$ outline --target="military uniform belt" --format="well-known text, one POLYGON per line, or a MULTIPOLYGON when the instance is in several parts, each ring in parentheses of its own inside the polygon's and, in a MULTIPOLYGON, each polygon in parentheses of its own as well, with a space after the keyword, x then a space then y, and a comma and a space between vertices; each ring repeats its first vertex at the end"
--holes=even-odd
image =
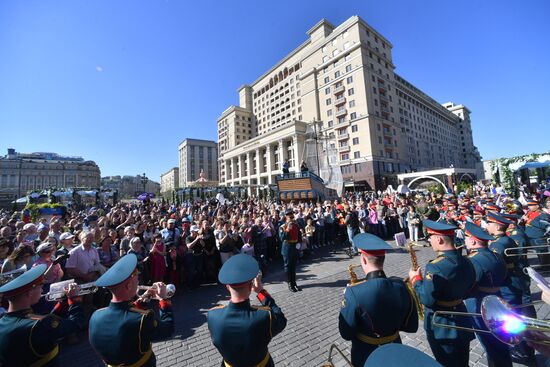
POLYGON ((40 359, 29 365, 29 367, 37 367, 46 365, 46 364, 54 359, 57 355, 59 351, 59 347, 57 345, 56 347, 46 354, 41 357, 40 359))
MULTIPOLYGON (((252 366, 250 367, 263 367, 267 365, 270 359, 270 355, 268 352, 265 357, 259 363, 252 366)), ((223 362, 225 367, 232 367, 232 365, 225 360, 223 362)))
POLYGON ((132 364, 123 364, 115 365, 107 364, 107 367, 140 367, 144 365, 150 358, 152 355, 152 349, 149 349, 139 360, 132 364))
POLYGON ((399 336, 399 332, 397 332, 393 334, 388 336, 380 337, 373 337, 369 336, 359 333, 356 334, 357 339, 367 344, 374 345, 380 345, 390 343, 396 340, 399 336))
POLYGON ((464 301, 460 299, 456 300, 446 301, 438 300, 436 301, 436 305, 442 306, 445 307, 454 307, 459 305, 464 301))
POLYGON ((501 289, 497 287, 484 287, 480 286, 479 285, 478 290, 485 293, 490 293, 494 294, 499 292, 498 291, 501 289))

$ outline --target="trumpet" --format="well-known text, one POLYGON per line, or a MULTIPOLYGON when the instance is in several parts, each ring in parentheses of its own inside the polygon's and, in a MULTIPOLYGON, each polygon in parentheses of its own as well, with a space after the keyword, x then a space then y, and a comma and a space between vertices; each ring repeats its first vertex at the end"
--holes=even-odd
POLYGON ((0 274, 0 286, 2 286, 8 283, 16 278, 22 274, 27 270, 26 265, 23 265, 23 267, 7 272, 0 274))
MULTIPOLYGON (((42 297, 45 297, 47 301, 53 302, 62 299, 66 296, 67 291, 70 284, 75 283, 75 279, 71 279, 56 283, 52 283, 50 286, 50 290, 48 293, 42 294, 42 297)), ((75 296, 80 296, 95 293, 98 289, 94 282, 77 285, 77 292, 75 296)))
POLYGON ((508 248, 504 250, 504 255, 510 257, 526 256, 530 254, 543 254, 549 252, 550 248, 550 238, 547 239, 547 244, 545 245, 536 245, 530 246, 516 247, 508 248), (537 251, 537 249, 544 249, 547 251, 541 251, 540 253, 534 252, 536 253, 530 252, 528 251, 531 250, 537 251))
POLYGON ((493 335, 502 342, 509 345, 517 345, 523 341, 527 341, 538 344, 550 345, 550 340, 542 340, 530 338, 528 333, 529 331, 546 332, 550 332, 550 320, 540 320, 524 316, 514 311, 514 309, 503 300, 497 296, 491 295, 486 297, 482 300, 481 309, 481 313, 476 313, 445 311, 436 311, 433 316, 432 323, 432 327, 438 327, 462 330, 479 333, 489 333, 493 335), (453 326, 436 322, 436 317, 441 315, 462 316, 481 317, 488 330, 457 326, 453 326))
MULTIPOLYGON (((138 286, 137 293, 136 293, 139 298, 143 301, 147 302, 150 301, 150 297, 145 295, 146 292, 151 289, 157 289, 156 285, 148 286, 140 285, 142 286, 138 286)), ((176 288, 174 284, 169 284, 167 285, 166 286, 166 297, 162 298, 164 299, 169 299, 173 297, 176 291, 176 288)))

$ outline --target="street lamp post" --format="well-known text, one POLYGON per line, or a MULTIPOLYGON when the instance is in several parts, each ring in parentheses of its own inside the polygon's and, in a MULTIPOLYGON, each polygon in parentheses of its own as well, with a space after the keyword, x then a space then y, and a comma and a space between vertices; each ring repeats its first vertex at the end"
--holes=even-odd
POLYGON ((146 191, 146 185, 148 181, 148 179, 145 173, 143 173, 141 177, 140 175, 140 179, 143 186, 143 193, 147 192, 146 191))

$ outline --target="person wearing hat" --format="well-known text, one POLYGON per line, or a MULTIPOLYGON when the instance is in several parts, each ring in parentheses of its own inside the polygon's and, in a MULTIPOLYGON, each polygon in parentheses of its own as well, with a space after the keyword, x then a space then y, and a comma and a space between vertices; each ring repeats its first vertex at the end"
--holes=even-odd
POLYGON ((223 357, 222 366, 241 366, 272 367, 274 363, 268 351, 268 345, 273 337, 283 331, 286 326, 287 321, 281 309, 276 305, 275 301, 263 287, 259 273, 259 267, 257 261, 249 255, 239 254, 232 257, 223 264, 218 276, 220 283, 225 284, 231 296, 229 303, 225 306, 214 307, 207 313, 208 328, 214 345, 223 357), (251 306, 249 298, 253 290, 256 294, 263 307, 251 306))
MULTIPOLYGON (((511 250, 519 248, 514 240, 506 235, 506 228, 513 222, 494 212, 487 213, 487 232, 496 239, 489 242, 489 249, 501 255, 505 260, 508 272, 504 283, 500 290, 502 298, 513 307, 521 305, 524 300, 530 300, 531 298, 529 277, 523 271, 520 261, 521 257, 515 256, 506 256, 505 251, 511 249, 511 250)), ((510 348, 512 359, 514 362, 525 363, 533 363, 534 359, 534 350, 523 341, 521 344, 510 348)), ((529 306, 518 309, 518 312, 526 316, 536 318, 536 312, 534 306, 529 306)), ((519 251, 514 251, 515 255, 519 251)))
POLYGON ((187 278, 188 279, 188 283, 191 288, 195 288, 199 287, 203 276, 204 260, 204 247, 202 239, 204 238, 199 234, 200 228, 196 225, 192 225, 190 228, 190 235, 186 239, 186 243, 188 250, 188 254, 191 253, 191 256, 188 255, 188 262, 189 262, 187 278))
POLYGON ((47 269, 47 265, 41 264, 24 273, 15 279, 0 287, 0 293, 9 303, 8 311, 0 320, 0 364, 5 367, 12 366, 50 366, 57 365, 57 357, 59 350, 57 341, 76 331, 84 324, 84 318, 80 304, 80 298, 76 296, 77 292, 77 284, 69 284, 67 292, 68 300, 61 302, 54 310, 67 309, 60 305, 68 302, 68 319, 60 318, 55 314, 37 315, 32 313, 31 306, 37 303, 41 298, 44 275, 47 269))
MULTIPOLYGON (((518 247, 521 248, 528 246, 528 239, 525 233, 525 228, 518 223, 521 217, 517 214, 501 213, 500 215, 511 222, 508 226, 506 232, 506 236, 512 238, 518 247)), ((530 266, 526 255, 519 258, 521 267, 524 268, 530 266)), ((525 300, 521 303, 527 303, 532 302, 525 300)), ((522 253, 526 253, 526 250, 520 252, 522 253)))
POLYGON ((363 367, 378 367, 382 366, 387 367, 400 367, 404 366, 411 367, 444 367, 431 357, 419 350, 406 345, 393 343, 382 346, 376 349, 368 358, 363 367))
POLYGON ((296 283, 296 265, 298 254, 296 245, 302 242, 302 235, 299 226, 294 219, 294 213, 292 209, 286 209, 285 216, 286 220, 284 224, 280 226, 279 233, 282 243, 281 253, 283 257, 284 270, 287 276, 287 281, 288 287, 291 292, 296 292, 301 290, 296 283))
POLYGON ((379 237, 368 233, 362 233, 354 236, 354 242, 359 249, 361 266, 366 276, 363 281, 350 285, 346 288, 339 316, 339 331, 343 339, 351 341, 351 357, 353 366, 362 366, 373 351, 381 345, 389 343, 401 343, 399 331, 416 332, 418 328, 418 316, 415 303, 404 282, 400 279, 387 278, 383 268, 385 257, 385 252, 393 248, 379 237))
POLYGON ((146 293, 147 297, 160 301, 159 306, 160 318, 157 319, 153 310, 144 309, 144 302, 131 302, 135 299, 138 285, 137 257, 130 253, 119 260, 96 281, 96 286, 108 288, 112 294, 112 299, 108 307, 99 309, 93 313, 89 323, 89 339, 92 346, 107 365, 142 366, 156 366, 156 359, 151 347, 153 341, 163 339, 173 335, 174 325, 171 303, 166 297, 166 284, 157 282, 146 293))
POLYGON ((74 247, 74 236, 71 232, 65 232, 60 235, 60 242, 62 247, 57 250, 55 254, 56 258, 60 258, 60 263, 61 268, 65 275, 63 279, 67 279, 66 272, 66 267, 65 267, 67 259, 69 253, 74 247))
MULTIPOLYGON (((500 291, 500 287, 504 285, 507 274, 506 264, 502 256, 492 251, 488 247, 488 242, 495 238, 488 234, 478 226, 468 221, 464 226, 465 240, 465 245, 468 251, 468 257, 474 266, 476 274, 476 285, 465 302, 468 312, 475 313, 480 313, 481 309, 481 303, 484 297, 491 295, 501 296, 500 291)), ((484 333, 480 332, 475 335, 485 350, 488 362, 488 366, 512 366, 509 350, 507 345, 503 343, 491 334, 484 333)), ((481 318, 473 317, 473 326, 477 329, 488 330, 485 324, 481 318)))
POLYGON ((439 255, 426 265, 424 278, 420 269, 409 271, 409 278, 421 302, 424 306, 424 326, 429 344, 435 359, 445 366, 468 366, 470 341, 474 338, 473 334, 466 331, 432 326, 432 321, 453 326, 471 327, 471 323, 465 317, 460 320, 453 316, 443 314, 433 321, 434 311, 452 311, 465 312, 466 308, 463 301, 468 295, 475 284, 476 274, 473 264, 466 258, 461 256, 455 247, 454 240, 456 226, 443 222, 435 222, 425 219, 422 224, 427 227, 428 239, 432 249, 439 255))
MULTIPOLYGON (((529 246, 538 246, 550 244, 550 215, 542 211, 537 200, 529 199, 527 202, 528 211, 523 218, 525 222, 525 233, 528 239, 529 246)), ((549 251, 542 248, 536 248, 537 251, 540 265, 546 267, 550 267, 550 256, 549 251)))

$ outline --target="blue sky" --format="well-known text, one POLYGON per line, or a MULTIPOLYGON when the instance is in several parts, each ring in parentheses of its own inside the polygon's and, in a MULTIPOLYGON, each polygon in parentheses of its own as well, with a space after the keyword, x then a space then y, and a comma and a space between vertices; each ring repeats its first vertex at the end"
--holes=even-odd
POLYGON ((21 152, 52 151, 68 155, 79 155, 98 162, 103 175, 144 173, 158 182, 160 174, 177 165, 177 146, 186 137, 216 140, 216 119, 229 105, 238 103, 237 87, 254 80, 307 38, 305 32, 322 17, 337 25, 353 15, 359 15, 392 42, 395 71, 440 102, 451 101, 467 105, 472 111, 474 141, 485 159, 550 150, 547 112, 550 84, 550 2, 546 1, 328 1, 182 1, 162 0, 27 1, 7 0, 0 3, 0 155, 10 146, 21 152))

